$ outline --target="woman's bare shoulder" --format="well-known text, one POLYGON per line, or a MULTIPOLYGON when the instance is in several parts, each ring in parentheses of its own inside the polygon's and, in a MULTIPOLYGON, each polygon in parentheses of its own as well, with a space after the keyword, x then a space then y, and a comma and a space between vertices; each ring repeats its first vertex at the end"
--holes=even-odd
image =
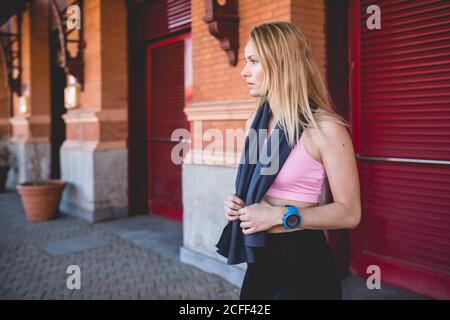
POLYGON ((347 126, 345 120, 334 114, 330 112, 326 111, 321 111, 320 115, 316 119, 317 124, 318 128, 312 127, 308 129, 309 137, 318 148, 322 150, 324 148, 330 147, 330 144, 340 143, 340 141, 348 141, 350 138, 347 126))

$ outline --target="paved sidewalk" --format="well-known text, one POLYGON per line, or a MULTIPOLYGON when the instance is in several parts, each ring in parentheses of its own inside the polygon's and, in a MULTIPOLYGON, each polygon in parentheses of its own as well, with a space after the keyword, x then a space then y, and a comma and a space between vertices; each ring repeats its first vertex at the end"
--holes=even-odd
POLYGON ((31 224, 26 221, 18 194, 14 192, 0 194, 0 299, 237 299, 239 292, 237 288, 219 277, 209 274, 137 245, 132 242, 101 227, 67 215, 63 215, 52 221, 31 224), (70 275, 65 272, 68 265, 78 265, 81 270, 81 290, 69 290, 66 286, 66 280, 70 275), (96 247, 86 247, 92 241, 96 247), (68 238, 72 241, 60 242, 68 238))
MULTIPOLYGON (((19 195, 11 191, 0 195, 0 299, 238 299, 240 289, 217 276, 202 271, 179 261, 179 248, 182 243, 182 225, 162 218, 145 216, 140 216, 92 224, 67 215, 60 215, 56 220, 40 223, 28 223, 25 218, 19 195), (66 272, 68 265, 78 265, 81 270, 81 290, 68 290, 65 282, 69 276, 66 272)), ((344 299, 427 299, 416 294, 382 284, 382 290, 368 290, 363 279, 351 275, 343 280, 344 299)))

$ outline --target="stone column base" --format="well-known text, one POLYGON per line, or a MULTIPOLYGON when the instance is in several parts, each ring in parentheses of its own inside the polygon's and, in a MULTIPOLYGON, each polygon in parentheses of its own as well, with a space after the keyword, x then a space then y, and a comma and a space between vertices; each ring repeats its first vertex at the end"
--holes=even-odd
POLYGON ((128 171, 127 158, 128 152, 126 148, 116 149, 99 149, 95 147, 91 148, 90 142, 80 142, 66 141, 63 145, 60 152, 61 166, 61 178, 68 183, 62 197, 61 210, 67 213, 84 219, 90 222, 105 220, 116 218, 122 218, 128 216, 128 171))
POLYGON ((180 258, 182 262, 193 265, 198 268, 208 272, 213 273, 222 277, 235 285, 240 286, 245 272, 246 264, 235 265, 227 265, 225 259, 216 252, 217 248, 215 246, 218 241, 227 222, 224 210, 224 201, 229 194, 234 192, 234 182, 237 169, 233 167, 191 164, 184 163, 182 173, 183 207, 183 246, 180 250, 180 258))
MULTIPOLYGON (((6 188, 9 190, 15 190, 17 185, 26 182, 30 182, 32 178, 32 172, 31 161, 32 155, 35 151, 33 144, 24 142, 12 141, 11 146, 12 160, 13 162, 8 173, 6 188)), ((50 144, 45 142, 36 142, 36 148, 40 162, 41 178, 45 180, 50 177, 50 163, 51 159, 50 150, 50 144)))

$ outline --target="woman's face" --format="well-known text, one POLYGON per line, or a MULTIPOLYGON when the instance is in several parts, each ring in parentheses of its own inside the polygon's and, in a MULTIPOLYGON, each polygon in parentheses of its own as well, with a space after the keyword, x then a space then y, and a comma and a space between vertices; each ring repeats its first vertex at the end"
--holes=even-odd
POLYGON ((248 41, 245 47, 244 52, 245 58, 244 56, 245 65, 241 73, 247 83, 248 89, 251 96, 255 97, 259 96, 259 95, 264 77, 264 74, 261 62, 254 49, 251 41, 248 41))

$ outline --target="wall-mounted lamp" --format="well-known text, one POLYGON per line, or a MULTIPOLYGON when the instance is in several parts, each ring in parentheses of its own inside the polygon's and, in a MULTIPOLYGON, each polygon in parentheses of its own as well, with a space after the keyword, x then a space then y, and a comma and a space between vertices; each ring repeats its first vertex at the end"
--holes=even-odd
POLYGON ((24 114, 28 113, 29 107, 29 97, 27 96, 20 96, 18 99, 18 104, 19 112, 20 114, 24 114))
POLYGON ((70 109, 78 107, 80 103, 80 86, 77 82, 75 77, 71 75, 69 75, 69 84, 64 90, 64 98, 65 108, 70 109))

